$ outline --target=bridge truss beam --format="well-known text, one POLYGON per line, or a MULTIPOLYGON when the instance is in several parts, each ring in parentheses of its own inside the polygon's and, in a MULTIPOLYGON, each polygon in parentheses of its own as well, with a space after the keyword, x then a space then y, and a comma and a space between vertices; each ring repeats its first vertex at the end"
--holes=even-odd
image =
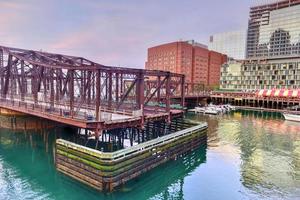
MULTIPOLYGON (((28 110, 40 110, 40 113, 45 112, 45 118, 50 115, 58 115, 62 118, 78 120, 88 123, 94 123, 93 127, 102 128, 106 122, 113 123, 113 114, 122 113, 135 118, 139 118, 141 127, 144 121, 160 114, 170 120, 172 116, 171 101, 172 96, 180 96, 184 100, 184 76, 168 72, 116 67, 102 65, 81 57, 72 56, 0 46, 0 87, 1 97, 0 106, 9 103, 21 108, 25 108, 28 110)), ((181 106, 183 107, 184 101, 181 101, 181 106)))

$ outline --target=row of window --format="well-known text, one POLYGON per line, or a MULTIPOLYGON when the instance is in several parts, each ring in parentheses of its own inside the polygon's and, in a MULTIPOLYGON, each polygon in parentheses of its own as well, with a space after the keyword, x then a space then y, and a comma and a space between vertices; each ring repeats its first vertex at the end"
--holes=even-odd
POLYGON ((275 85, 277 86, 273 85, 252 85, 254 86, 246 85, 248 86, 244 85, 243 86, 241 85, 240 85, 236 84, 238 85, 226 84, 222 84, 220 88, 223 89, 233 89, 244 90, 248 89, 249 90, 266 89, 271 89, 275 88, 275 87, 279 89, 283 88, 284 89, 286 88, 297 89, 297 85, 275 85))
POLYGON ((254 86, 257 85, 290 85, 300 84, 300 81, 290 80, 275 80, 277 81, 263 80, 265 81, 261 80, 257 81, 257 80, 242 81, 238 80, 224 80, 226 81, 221 81, 221 85, 232 84, 236 84, 241 86, 248 85, 254 86))
POLYGON ((150 54, 149 57, 150 58, 167 57, 168 55, 173 56, 171 55, 176 55, 176 51, 169 51, 165 52, 157 52, 154 54, 150 54))
POLYGON ((282 70, 290 69, 288 70, 295 69, 300 69, 300 63, 288 63, 290 64, 285 63, 283 64, 277 64, 263 65, 259 65, 259 64, 252 66, 254 65, 245 65, 243 69, 241 70, 245 71, 260 70, 273 70, 277 69, 282 70))

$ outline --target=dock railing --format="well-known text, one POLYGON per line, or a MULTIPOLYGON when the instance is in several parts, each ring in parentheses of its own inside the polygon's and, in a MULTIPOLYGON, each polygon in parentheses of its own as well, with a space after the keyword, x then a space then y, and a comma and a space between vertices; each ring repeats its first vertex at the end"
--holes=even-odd
POLYGON ((192 127, 164 136, 124 149, 113 152, 103 152, 60 139, 56 140, 55 161, 57 170, 100 191, 106 190, 111 191, 116 187, 172 159, 174 159, 178 156, 195 149, 201 145, 205 145, 207 141, 207 135, 205 131, 207 128, 207 123, 201 123, 192 127))
POLYGON ((114 161, 130 155, 141 153, 141 152, 150 150, 154 147, 158 145, 163 144, 174 141, 178 138, 193 134, 193 133, 206 129, 208 126, 206 122, 204 122, 192 127, 167 135, 148 141, 128 148, 119 150, 114 152, 103 152, 73 143, 62 139, 57 139, 56 143, 60 145, 65 146, 72 149, 82 151, 82 152, 90 155, 100 159, 101 160, 109 160, 114 161))

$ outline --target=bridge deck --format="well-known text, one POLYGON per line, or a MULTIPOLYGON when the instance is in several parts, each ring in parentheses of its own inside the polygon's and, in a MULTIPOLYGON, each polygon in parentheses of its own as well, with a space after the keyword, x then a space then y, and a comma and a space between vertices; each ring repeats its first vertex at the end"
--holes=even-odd
MULTIPOLYGON (((0 108, 10 109, 11 110, 31 115, 65 124, 82 128, 93 129, 105 129, 107 130, 116 128, 127 127, 139 126, 142 122, 142 117, 138 116, 133 116, 133 114, 125 111, 117 111, 101 109, 100 112, 100 119, 96 121, 95 116, 90 114, 95 112, 93 108, 88 108, 88 106, 84 109, 80 109, 75 116, 68 115, 68 109, 63 105, 56 105, 51 109, 48 104, 41 102, 36 104, 31 100, 22 101, 19 99, 15 99, 13 100, 0 98, 0 108)), ((161 120, 168 118, 168 113, 155 113, 154 109, 146 106, 145 110, 144 121, 161 120)), ((178 116, 183 114, 183 110, 171 110, 171 116, 178 116)))

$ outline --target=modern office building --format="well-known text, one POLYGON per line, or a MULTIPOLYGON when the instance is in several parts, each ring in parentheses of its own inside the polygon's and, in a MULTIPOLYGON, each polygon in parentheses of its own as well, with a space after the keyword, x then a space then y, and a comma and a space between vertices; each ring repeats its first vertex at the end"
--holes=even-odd
POLYGON ((240 72, 232 73, 235 69, 234 65, 228 63, 223 65, 221 71, 220 88, 225 89, 252 90, 262 89, 285 88, 291 89, 300 88, 300 0, 280 0, 267 4, 261 4, 250 8, 250 13, 247 38, 247 58, 242 63, 240 67, 240 72))
POLYGON ((222 66, 221 71, 220 88, 228 90, 248 90, 269 89, 273 89, 275 88, 280 89, 284 88, 289 89, 298 89, 300 85, 300 58, 295 59, 276 59, 264 61, 251 61, 247 60, 242 63, 237 61, 233 62, 228 62, 222 66))
POLYGON ((247 44, 247 58, 252 59, 268 59, 272 58, 295 57, 300 57, 300 0, 281 0, 274 3, 256 6, 250 8, 250 17, 248 25, 247 44))
POLYGON ((269 60, 265 62, 257 61, 247 61, 243 64, 242 69, 242 76, 241 83, 242 89, 264 89, 283 88, 294 89, 299 88, 300 84, 300 58, 298 59, 281 59, 269 60))
POLYGON ((246 58, 246 47, 247 31, 245 30, 240 30, 238 31, 234 31, 215 34, 211 36, 210 37, 208 48, 211 50, 219 52, 225 54, 229 57, 240 60, 246 58))
POLYGON ((147 60, 145 64, 145 69, 161 70, 184 74, 186 79, 186 82, 191 85, 198 85, 211 86, 211 87, 219 85, 220 75, 220 71, 221 65, 227 61, 227 56, 223 54, 213 51, 208 50, 207 46, 196 42, 192 40, 193 41, 179 41, 161 45, 149 48, 148 53, 147 60))

